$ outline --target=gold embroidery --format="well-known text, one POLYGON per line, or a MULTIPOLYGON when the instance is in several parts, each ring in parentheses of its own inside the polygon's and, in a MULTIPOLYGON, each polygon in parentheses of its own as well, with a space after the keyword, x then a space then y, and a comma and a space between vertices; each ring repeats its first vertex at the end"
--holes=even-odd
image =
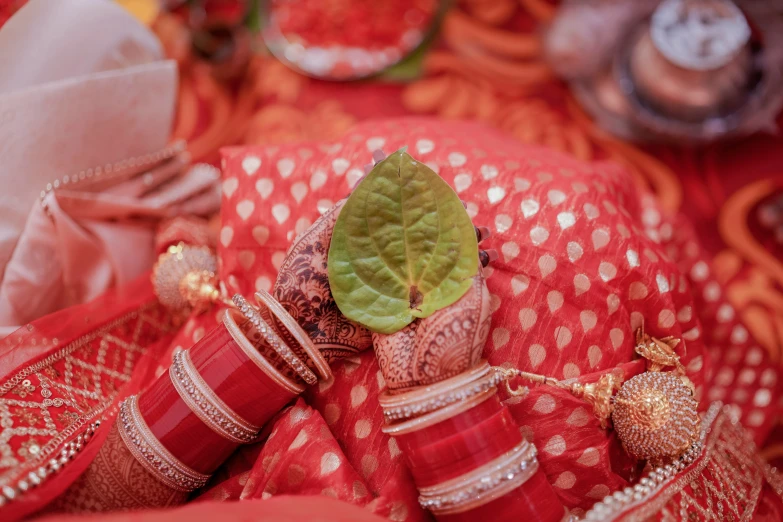
POLYGON ((719 408, 720 403, 715 403, 704 418, 701 441, 695 444, 703 448, 688 465, 673 464, 673 470, 657 471, 642 479, 636 486, 610 496, 594 506, 586 516, 587 520, 627 522, 644 521, 657 514, 664 520, 694 520, 719 522, 725 520, 748 521, 752 519, 764 481, 769 482, 778 494, 783 493, 780 476, 763 461, 750 437, 728 410, 719 408))
POLYGON ((15 416, 26 424, 30 426, 34 426, 44 421, 43 416, 39 412, 35 412, 30 410, 19 410, 14 413, 15 416))
POLYGON ((20 448, 17 452, 19 456, 25 459, 29 459, 33 458, 40 452, 41 448, 38 442, 35 438, 31 438, 26 441, 22 443, 20 448))
MULTIPOLYGON (((100 420, 91 424, 79 435, 64 445, 59 453, 45 464, 30 472, 16 481, 14 487, 7 485, 0 488, 0 507, 13 500, 17 499, 29 490, 38 486, 49 477, 57 472, 80 452, 91 439, 95 431, 100 426, 100 420)), ((36 452, 41 448, 31 440, 25 443, 27 452, 36 452)))
POLYGON ((26 379, 12 390, 11 389, 11 393, 16 395, 20 397, 20 398, 24 398, 31 394, 35 391, 35 387, 34 387, 29 379, 26 379))
POLYGON ((118 389, 129 380, 139 353, 170 329, 168 316, 164 315, 160 306, 155 303, 145 306, 98 328, 92 330, 38 362, 25 367, 0 384, 0 496, 4 502, 21 491, 18 485, 29 482, 28 475, 46 467, 58 454, 64 443, 72 438, 105 411, 115 398, 118 389), (106 361, 121 361, 118 369, 107 366, 106 361))
POLYGON ((65 411, 58 415, 57 420, 66 426, 68 426, 74 422, 78 419, 78 414, 70 411, 65 411))

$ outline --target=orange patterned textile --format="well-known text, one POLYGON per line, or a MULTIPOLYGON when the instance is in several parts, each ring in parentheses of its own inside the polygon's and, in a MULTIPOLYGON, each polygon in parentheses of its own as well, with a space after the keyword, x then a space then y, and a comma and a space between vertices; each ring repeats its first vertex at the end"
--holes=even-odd
MULTIPOLYGON (((604 372, 621 366, 627 378, 644 370, 641 361, 633 359, 634 331, 642 326, 652 335, 682 338, 686 346, 679 353, 704 407, 717 396, 741 405, 733 408, 759 443, 767 436, 778 409, 779 372, 736 316, 727 319, 717 311, 727 308, 724 290, 709 267, 691 226, 682 215, 667 213, 662 204, 619 167, 609 163, 584 163, 544 148, 524 146, 483 125, 415 118, 362 123, 338 142, 227 149, 224 153, 224 196, 220 242, 223 276, 232 290, 248 294, 259 288, 269 289, 289 242, 353 187, 362 175, 361 164, 376 147, 395 150, 407 144, 412 154, 434 168, 463 198, 476 224, 493 224, 496 232, 488 244, 500 250, 500 259, 489 268, 487 284, 492 297, 492 330, 484 354, 494 366, 506 364, 556 377, 593 382, 604 372)), ((638 473, 612 433, 604 432, 583 403, 561 390, 538 387, 522 399, 511 397, 506 402, 519 426, 540 450, 539 461, 564 505, 581 514, 597 500, 636 481, 638 473)), ((328 389, 312 389, 309 403, 323 413, 354 466, 363 466, 372 492, 399 498, 399 484, 406 474, 397 461, 398 450, 387 447, 373 398, 384 386, 374 357, 366 352, 355 359, 328 389)))
MULTIPOLYGON (((477 120, 505 131, 523 143, 545 145, 585 160, 609 159, 623 165, 634 178, 650 189, 667 212, 679 211, 689 219, 705 250, 705 264, 713 269, 717 281, 726 286, 727 305, 715 312, 726 320, 738 314, 759 345, 778 363, 783 355, 783 214, 780 201, 783 196, 782 137, 762 134, 723 145, 717 144, 699 148, 664 146, 638 146, 621 141, 600 130, 582 111, 565 86, 552 73, 543 60, 538 27, 553 18, 557 5, 547 0, 503 0, 495 2, 460 0, 446 15, 439 42, 424 55, 420 77, 406 84, 384 81, 338 84, 315 80, 299 75, 268 56, 254 56, 236 91, 218 84, 203 65, 183 60, 179 121, 174 134, 189 139, 196 155, 217 162, 217 147, 228 144, 268 144, 337 138, 358 121, 415 114, 434 115, 442 119, 477 120)), ((175 43, 177 21, 162 17, 156 26, 164 42, 175 43)), ((783 455, 783 447, 771 440, 770 456, 783 455)), ((716 387, 712 399, 727 399, 725 390, 716 387)), ((715 333, 719 337, 731 334, 722 329, 715 333)), ((778 116, 777 125, 783 124, 783 115, 778 116)))
MULTIPOLYGON (((714 389, 722 389, 730 402, 747 396, 747 406, 729 408, 724 415, 739 415, 756 441, 763 440, 777 415, 778 371, 736 316, 726 321, 715 312, 725 306, 724 291, 705 262, 695 235, 681 216, 666 213, 659 201, 611 163, 585 163, 545 148, 525 146, 483 125, 414 118, 361 124, 339 141, 225 150, 223 210, 219 235, 220 275, 231 292, 270 288, 292 239, 356 185, 372 148, 410 145, 412 153, 435 168, 459 192, 475 222, 495 224, 493 243, 502 255, 487 271, 493 314, 490 338, 484 353, 494 365, 507 363, 563 378, 591 379, 620 365, 628 377, 643 370, 640 360, 633 360, 634 330, 643 324, 650 334, 683 337, 688 353, 679 352, 706 408, 714 389), (722 330, 729 330, 723 341, 716 340, 722 330)), ((427 520, 430 516, 417 506, 416 493, 396 442, 381 432, 382 416, 376 397, 385 384, 374 356, 369 351, 336 363, 334 380, 318 384, 269 423, 260 443, 241 448, 218 472, 197 500, 235 500, 291 494, 322 494, 367 507, 372 512, 397 520, 427 520)), ((540 448, 540 465, 563 503, 579 516, 610 492, 620 490, 639 476, 612 433, 603 430, 582 403, 558 389, 535 388, 525 398, 511 397, 505 400, 522 432, 540 448)), ((699 509, 753 513, 754 509, 775 509, 774 496, 761 489, 759 481, 768 471, 743 435, 732 435, 729 422, 715 419, 713 444, 705 439, 705 454, 673 481, 695 469, 688 487, 701 493, 669 499, 687 512, 699 509), (740 493, 701 503, 724 476, 747 477, 740 493)), ((166 370, 173 349, 193 345, 216 323, 212 312, 188 321, 169 342, 148 345, 144 365, 126 364, 134 384, 121 389, 124 396, 166 370)), ((3 508, 11 520, 57 496, 86 466, 98 446, 91 442, 60 471, 44 476, 43 485, 22 494, 3 508)), ((113 301, 118 309, 104 309, 102 301, 87 306, 104 314, 102 325, 141 307, 150 299, 148 283, 136 285, 134 292, 113 301)), ((95 318, 84 324, 79 310, 67 310, 44 321, 68 331, 54 345, 71 346, 70 341, 94 330, 95 318)), ((10 449, 22 458, 32 434, 27 429, 10 449)), ((34 351, 27 329, 21 330, 16 347, 34 351)), ((7 363, 35 364, 35 359, 13 361, 24 352, 6 350, 7 363)), ((137 328, 111 338, 130 345, 137 328)), ((20 466, 10 465, 6 485, 18 478, 20 466)), ((153 317, 145 321, 159 329, 170 323, 153 317)), ((109 433, 108 427, 95 431, 97 445, 109 433)), ((65 370, 59 377, 65 390, 71 389, 65 370)), ((94 371, 88 394, 97 386, 94 371)), ((102 417, 111 422, 113 410, 102 417)))
MULTIPOLYGON (((484 355, 494 365, 508 364, 563 379, 591 380, 619 365, 627 378, 644 370, 633 352, 634 329, 685 339, 678 352, 697 389, 702 412, 713 412, 702 455, 636 505, 624 506, 618 519, 653 516, 661 520, 781 519, 783 486, 765 463, 783 458, 783 426, 780 422, 780 370, 783 342, 783 239, 774 236, 780 224, 769 217, 783 195, 783 137, 757 136, 730 144, 699 149, 631 145, 605 134, 590 121, 544 63, 536 28, 554 15, 555 6, 547 0, 460 0, 445 18, 440 42, 424 55, 420 77, 406 84, 381 80, 338 85, 302 77, 268 56, 255 55, 237 85, 224 84, 180 48, 181 21, 163 14, 153 25, 171 54, 180 61, 181 85, 175 137, 187 139, 194 159, 219 163, 223 145, 223 208, 219 236, 220 278, 230 291, 250 295, 257 289, 271 289, 291 241, 353 188, 376 147, 391 151, 407 144, 412 155, 431 165, 458 191, 475 223, 494 229, 489 245, 501 253, 487 271, 494 315, 484 355), (728 406, 709 409, 716 400, 728 406), (736 477, 733 490, 725 477, 736 477)), ((190 347, 218 323, 217 308, 178 325, 156 304, 146 279, 96 302, 44 318, 6 339, 0 350, 0 493, 11 486, 14 498, 0 505, 0 519, 14 520, 40 510, 57 510, 57 498, 86 468, 110 432, 119 401, 167 371, 174 349, 190 347)), ((336 362, 333 381, 318 383, 266 425, 258 443, 240 448, 190 501, 196 504, 175 510, 116 515, 106 518, 191 520, 237 517, 261 520, 312 520, 309 505, 327 520, 433 520, 417 503, 417 492, 396 441, 381 432, 383 417, 377 398, 386 383, 370 351, 336 362)), ((538 446, 540 466, 562 502, 574 516, 582 516, 605 496, 636 483, 641 472, 622 450, 614 432, 602 430, 587 406, 562 390, 537 387, 524 397, 502 396, 524 436, 538 446)))

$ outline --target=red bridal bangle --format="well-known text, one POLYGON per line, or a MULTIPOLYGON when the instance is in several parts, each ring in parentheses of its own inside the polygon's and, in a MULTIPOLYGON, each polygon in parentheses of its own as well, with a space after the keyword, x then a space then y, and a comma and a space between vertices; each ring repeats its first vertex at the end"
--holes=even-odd
POLYGON ((303 381, 310 385, 317 384, 317 377, 301 360, 285 342, 280 337, 277 333, 263 318, 258 310, 249 304, 245 298, 239 294, 235 294, 232 299, 237 308, 254 327, 264 341, 290 366, 303 381))
POLYGON ((255 333, 238 310, 230 309, 224 315, 222 324, 209 332, 188 351, 176 351, 170 371, 163 373, 140 395, 130 397, 123 402, 116 422, 92 463, 72 487, 71 493, 62 497, 64 503, 59 507, 72 511, 88 511, 96 508, 123 510, 168 506, 184 502, 191 491, 205 486, 214 470, 242 443, 253 441, 262 425, 305 388, 280 373, 249 341, 247 335, 255 337, 255 333))
POLYGON ((173 362, 170 368, 170 377, 173 384, 182 399, 199 418, 216 433, 222 437, 238 444, 250 443, 254 441, 261 428, 250 423, 238 415, 210 388, 199 374, 189 355, 189 351, 185 350, 174 354, 173 362))
MULTIPOLYGON (((181 465, 207 477, 242 443, 252 442, 263 425, 304 388, 281 373, 265 359, 247 338, 237 320, 243 320, 242 314, 236 310, 230 309, 225 312, 223 323, 206 335, 188 351, 176 353, 170 372, 164 373, 138 397, 138 416, 148 427, 149 434, 181 465)), ((159 455, 152 455, 152 462, 164 462, 159 455)), ((166 470, 172 466, 163 463, 166 470)))
POLYGON ((440 383, 402 394, 382 393, 381 402, 387 422, 384 431, 396 437, 420 493, 419 502, 440 520, 463 522, 488 517, 494 522, 526 519, 546 522, 562 520, 565 511, 543 473, 539 470, 535 447, 523 439, 510 413, 497 397, 497 386, 500 374, 484 361, 469 371, 440 383), (403 418, 397 422, 387 423, 393 418, 403 418))
POLYGON ((277 320, 282 327, 286 329, 292 338, 299 344, 311 361, 316 371, 323 380, 327 381, 331 379, 333 375, 330 367, 326 359, 316 347, 306 332, 275 298, 265 290, 258 290, 255 295, 256 302, 267 309, 277 320))

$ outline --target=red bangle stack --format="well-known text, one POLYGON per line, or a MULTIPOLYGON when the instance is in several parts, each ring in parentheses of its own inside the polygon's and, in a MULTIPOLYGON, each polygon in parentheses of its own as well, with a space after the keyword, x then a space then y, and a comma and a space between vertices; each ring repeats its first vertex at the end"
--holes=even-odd
POLYGON ((484 519, 500 522, 513 520, 560 521, 566 513, 538 465, 535 448, 523 438, 508 409, 500 403, 496 393, 497 382, 486 362, 471 370, 469 377, 458 376, 420 391, 409 392, 407 398, 385 394, 380 399, 388 418, 405 419, 387 425, 384 431, 396 437, 420 493, 420 503, 442 521, 469 521, 484 519), (428 412, 429 402, 441 406, 428 412), (420 415, 412 414, 414 409, 426 412, 420 415), (450 400, 451 395, 462 398, 458 401, 450 400))
MULTIPOLYGON (((59 508, 68 511, 116 510, 161 507, 185 502, 190 492, 204 486, 211 475, 240 444, 255 442, 262 426, 287 403, 304 390, 303 386, 285 375, 269 361, 249 338, 261 338, 250 317, 255 317, 246 304, 239 309, 228 309, 221 324, 206 335, 189 350, 175 352, 170 370, 160 376, 143 392, 124 401, 111 432, 88 469, 72 487, 67 499, 59 508)), ((322 376, 331 377, 329 367, 313 346, 307 346, 307 354, 314 354, 314 362, 322 376)), ((289 317, 282 317, 287 328, 293 320, 289 317)))
POLYGON ((242 442, 226 436, 213 420, 221 415, 205 416, 202 410, 190 400, 188 404, 183 397, 192 396, 204 385, 215 393, 231 412, 257 430, 295 396, 305 389, 284 376, 265 360, 238 330, 234 316, 242 317, 235 311, 229 309, 223 323, 206 335, 189 350, 189 360, 204 383, 191 392, 175 386, 176 375, 168 372, 160 376, 138 399, 139 409, 151 432, 178 460, 197 471, 206 474, 213 472, 242 442))

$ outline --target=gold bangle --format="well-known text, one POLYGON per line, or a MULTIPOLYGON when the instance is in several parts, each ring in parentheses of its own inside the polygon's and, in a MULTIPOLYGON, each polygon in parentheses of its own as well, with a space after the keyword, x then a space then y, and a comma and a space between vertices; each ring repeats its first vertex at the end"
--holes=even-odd
POLYGON ((419 504, 436 515, 444 515, 458 513, 474 509, 506 494, 519 487, 535 474, 538 469, 537 453, 535 447, 526 440, 499 457, 480 467, 460 476, 442 483, 420 489, 419 504))
POLYGON ((211 476, 200 473, 192 469, 183 463, 161 444, 151 431, 141 415, 138 405, 138 399, 136 395, 128 397, 121 405, 118 420, 119 433, 123 441, 136 460, 158 480, 174 490, 188 492, 203 487, 211 476))
POLYGON ((182 399, 195 415, 211 429, 220 436, 238 444, 252 443, 258 435, 260 427, 255 426, 240 417, 211 389, 201 376, 193 363, 188 350, 184 350, 175 354, 169 372, 172 383, 182 399))
POLYGON ((482 403, 493 396, 497 394, 497 387, 491 387, 472 396, 464 400, 456 402, 444 407, 399 423, 385 426, 381 430, 388 435, 399 435, 420 430, 446 420, 464 412, 482 403))
POLYGON ((272 315, 276 317, 296 341, 301 345, 303 349, 313 362, 316 370, 324 381, 332 379, 332 372, 328 363, 304 330, 285 309, 280 303, 264 290, 260 290, 255 293, 256 302, 266 307, 272 315))
POLYGON ((247 338, 238 325, 234 316, 235 314, 239 316, 244 317, 237 309, 230 308, 225 311, 223 321, 224 325, 234 340, 240 348, 247 356, 251 360, 277 384, 294 395, 301 394, 305 388, 287 377, 280 372, 270 363, 266 359, 253 345, 247 338))
POLYGON ((288 365, 292 367, 299 377, 309 385, 313 385, 317 383, 317 377, 299 358, 277 334, 274 330, 261 316, 258 310, 249 304, 245 298, 239 294, 235 294, 232 299, 239 310, 253 325, 269 345, 288 365))
POLYGON ((467 399, 496 386, 506 378, 504 374, 489 366, 488 362, 482 359, 477 366, 452 378, 405 393, 395 394, 385 391, 378 397, 387 423, 406 419, 428 413, 460 401, 467 399))

